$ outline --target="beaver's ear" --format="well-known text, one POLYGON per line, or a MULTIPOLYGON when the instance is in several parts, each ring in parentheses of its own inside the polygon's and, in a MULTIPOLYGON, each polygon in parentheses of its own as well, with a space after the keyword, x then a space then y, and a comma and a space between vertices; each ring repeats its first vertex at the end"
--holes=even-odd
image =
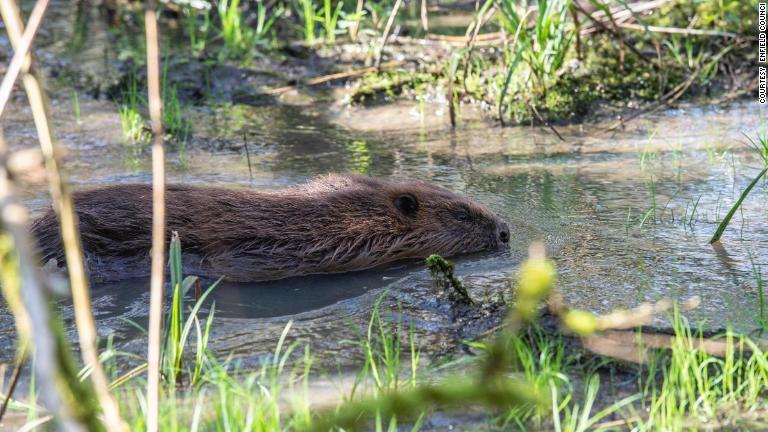
POLYGON ((417 213, 419 205, 417 200, 415 196, 408 193, 403 193, 405 194, 400 194, 395 197, 394 202, 395 207, 404 215, 410 217, 414 216, 417 213))

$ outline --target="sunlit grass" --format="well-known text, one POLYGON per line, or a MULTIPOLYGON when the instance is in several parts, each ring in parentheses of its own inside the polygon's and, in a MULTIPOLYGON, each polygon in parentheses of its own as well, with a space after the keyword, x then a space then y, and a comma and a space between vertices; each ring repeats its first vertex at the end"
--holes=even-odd
POLYGON ((123 134, 124 138, 130 143, 144 143, 149 141, 149 134, 146 128, 145 121, 141 112, 142 107, 146 105, 146 100, 139 93, 138 82, 133 74, 128 82, 127 88, 122 97, 122 101, 118 106, 123 134))
POLYGON ((281 3, 277 3, 268 8, 264 1, 260 0, 255 2, 257 14, 256 24, 252 25, 246 21, 240 5, 240 0, 223 0, 218 3, 217 15, 219 19, 219 33, 224 42, 224 49, 221 57, 240 60, 249 60, 250 56, 257 54, 256 49, 268 47, 274 37, 271 29, 275 23, 283 14, 285 9, 281 3))

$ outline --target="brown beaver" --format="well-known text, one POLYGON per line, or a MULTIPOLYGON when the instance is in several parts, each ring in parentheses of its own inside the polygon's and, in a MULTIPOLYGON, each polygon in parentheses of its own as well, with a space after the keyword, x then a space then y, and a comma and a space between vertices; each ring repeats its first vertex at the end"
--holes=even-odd
MULTIPOLYGON (((168 232, 177 231, 182 238, 186 273, 212 277, 223 276, 230 281, 261 281, 308 274, 341 272, 365 269, 407 258, 424 258, 432 253, 447 256, 493 249, 510 240, 508 226, 485 206, 437 186, 422 182, 394 182, 358 175, 327 175, 297 186, 275 191, 260 191, 176 185, 168 185, 166 195, 168 232)), ((129 184, 111 186, 75 193, 74 197, 89 274, 96 281, 113 280, 146 275, 151 244, 151 185, 129 184)), ((32 225, 45 262, 55 258, 59 263, 64 262, 57 221, 54 212, 50 210, 32 225)))

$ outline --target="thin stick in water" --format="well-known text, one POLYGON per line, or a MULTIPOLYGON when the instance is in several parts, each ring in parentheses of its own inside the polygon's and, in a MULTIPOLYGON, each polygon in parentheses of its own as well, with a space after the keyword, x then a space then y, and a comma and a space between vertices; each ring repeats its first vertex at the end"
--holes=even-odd
POLYGON ((243 142, 245 150, 247 161, 249 173, 249 179, 252 184, 253 181, 253 175, 251 161, 249 151, 247 138, 247 134, 245 132, 243 135, 243 142))
POLYGON ((17 385, 21 370, 26 361, 27 356, 26 349, 22 349, 20 354, 17 356, 14 368, 9 386, 2 404, 0 407, 0 423, 4 416, 14 391, 17 385))

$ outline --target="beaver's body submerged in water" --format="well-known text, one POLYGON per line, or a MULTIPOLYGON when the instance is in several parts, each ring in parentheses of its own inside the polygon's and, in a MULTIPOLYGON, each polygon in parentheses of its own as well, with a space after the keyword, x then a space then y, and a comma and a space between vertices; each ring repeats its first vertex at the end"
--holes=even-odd
MULTIPOLYGON (((297 186, 275 191, 260 191, 174 185, 166 187, 167 232, 177 231, 181 237, 186 273, 212 277, 223 276, 230 281, 260 281, 310 274, 360 270, 403 259, 424 258, 432 253, 448 256, 494 249, 509 241, 509 231, 506 224, 485 206, 442 188, 423 182, 394 182, 358 175, 327 175, 297 186)), ((73 194, 89 273, 94 280, 114 280, 147 274, 151 243, 152 193, 150 185, 131 184, 111 186, 73 194)), ((38 240, 44 262, 55 259, 60 263, 64 262, 57 220, 52 210, 33 222, 33 231, 38 240)))

